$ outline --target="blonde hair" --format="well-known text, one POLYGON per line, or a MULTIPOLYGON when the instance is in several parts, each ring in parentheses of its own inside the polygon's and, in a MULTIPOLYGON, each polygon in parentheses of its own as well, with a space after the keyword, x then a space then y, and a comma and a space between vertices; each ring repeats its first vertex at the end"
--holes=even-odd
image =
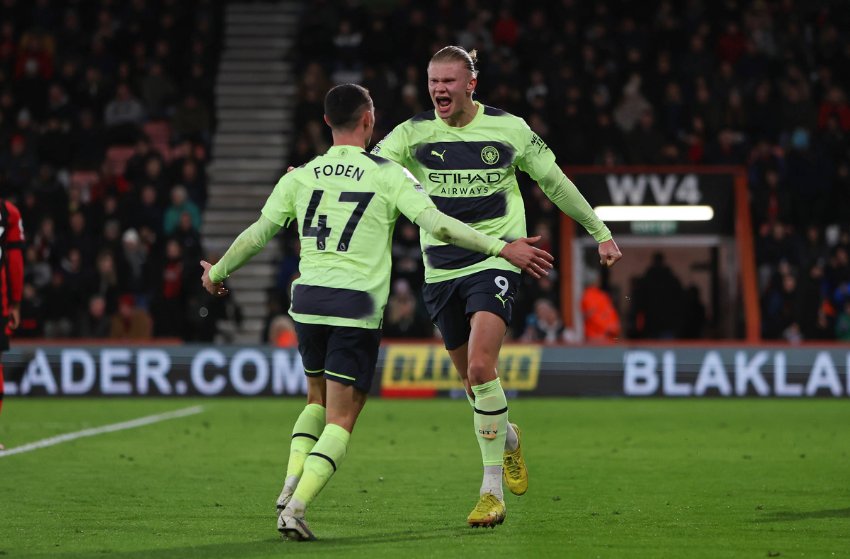
POLYGON ((476 66, 477 60, 477 52, 475 48, 470 51, 466 51, 463 47, 451 45, 449 45, 436 52, 431 58, 430 63, 437 62, 451 62, 455 61, 463 63, 467 70, 471 73, 473 77, 477 77, 478 71, 476 66))

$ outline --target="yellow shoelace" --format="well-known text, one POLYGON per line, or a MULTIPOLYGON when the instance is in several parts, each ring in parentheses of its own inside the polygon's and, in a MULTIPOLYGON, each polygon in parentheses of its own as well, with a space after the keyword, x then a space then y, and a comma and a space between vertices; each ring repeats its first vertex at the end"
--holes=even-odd
POLYGON ((491 508, 498 502, 494 496, 490 495, 487 495, 480 500, 476 506, 476 511, 478 512, 487 513, 491 512, 491 508))
POLYGON ((507 455, 507 467, 508 471, 511 475, 515 477, 521 473, 521 469, 520 462, 514 451, 507 455))

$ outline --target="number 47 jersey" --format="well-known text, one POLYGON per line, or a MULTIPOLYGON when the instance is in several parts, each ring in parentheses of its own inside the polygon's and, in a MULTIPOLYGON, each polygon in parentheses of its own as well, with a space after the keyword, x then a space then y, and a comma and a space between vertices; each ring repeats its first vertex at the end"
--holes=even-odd
POLYGON ((423 210, 435 206, 413 176, 400 165, 351 145, 332 147, 323 155, 283 176, 277 184, 262 210, 264 217, 284 227, 292 220, 297 220, 301 246, 299 270, 301 276, 293 282, 290 314, 295 320, 304 323, 379 329, 388 297, 391 267, 391 250, 393 230, 400 212, 413 222, 423 210))

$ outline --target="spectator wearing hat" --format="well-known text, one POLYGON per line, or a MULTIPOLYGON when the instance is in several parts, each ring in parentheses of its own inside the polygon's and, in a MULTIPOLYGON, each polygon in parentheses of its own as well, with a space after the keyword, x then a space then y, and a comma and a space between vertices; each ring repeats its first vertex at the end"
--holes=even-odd
POLYGON ((135 302, 135 298, 131 294, 126 294, 119 297, 118 308, 116 312, 112 315, 109 337, 114 339, 131 340, 143 340, 151 338, 152 334, 152 324, 150 315, 143 309, 136 307, 135 302))

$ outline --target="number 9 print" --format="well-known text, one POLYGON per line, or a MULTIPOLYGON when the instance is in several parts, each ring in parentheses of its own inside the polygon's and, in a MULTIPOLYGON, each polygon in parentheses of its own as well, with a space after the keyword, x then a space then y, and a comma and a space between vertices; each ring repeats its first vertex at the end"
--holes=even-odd
POLYGON ((507 292, 509 288, 509 283, 508 279, 503 276, 496 276, 493 281, 500 290, 500 294, 503 298, 507 292))

